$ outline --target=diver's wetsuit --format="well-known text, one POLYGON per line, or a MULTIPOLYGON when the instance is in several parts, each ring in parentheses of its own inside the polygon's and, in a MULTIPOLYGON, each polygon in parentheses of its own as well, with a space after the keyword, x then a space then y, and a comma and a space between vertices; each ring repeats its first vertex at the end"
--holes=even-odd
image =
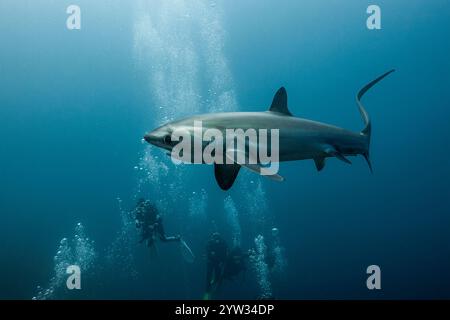
POLYGON ((161 216, 159 215, 157 215, 155 223, 153 224, 154 230, 154 234, 159 236, 159 239, 164 242, 179 241, 181 240, 180 236, 166 236, 163 225, 161 216))
POLYGON ((141 243, 147 239, 147 246, 151 247, 154 243, 155 237, 158 237, 161 241, 165 242, 176 241, 180 241, 180 236, 166 236, 164 230, 161 216, 158 213, 156 207, 147 200, 141 199, 138 204, 136 210, 135 216, 136 220, 136 227, 141 229, 141 240, 138 242, 141 243))
POLYGON ((235 247, 228 253, 224 269, 223 278, 226 279, 232 280, 233 279, 246 269, 246 259, 248 255, 243 253, 240 247, 235 247))
POLYGON ((227 255, 228 248, 226 243, 217 233, 207 242, 207 263, 206 286, 206 292, 209 293, 221 282, 223 276, 227 255))

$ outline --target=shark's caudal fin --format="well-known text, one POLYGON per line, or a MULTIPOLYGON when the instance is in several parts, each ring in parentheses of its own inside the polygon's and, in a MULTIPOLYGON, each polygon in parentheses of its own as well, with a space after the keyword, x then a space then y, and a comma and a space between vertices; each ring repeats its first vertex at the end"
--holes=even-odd
POLYGON ((372 172, 372 166, 370 161, 369 152, 371 132, 371 122, 367 112, 361 102, 361 99, 365 93, 381 80, 396 70, 392 69, 372 81, 363 87, 357 94, 356 99, 359 109, 365 125, 364 129, 361 132, 361 134, 367 137, 367 148, 363 155, 367 162, 371 172, 372 172))
POLYGON ((284 115, 291 116, 293 116, 292 115, 288 109, 287 102, 287 93, 284 87, 281 87, 276 93, 274 97, 270 108, 269 111, 280 113, 284 115))

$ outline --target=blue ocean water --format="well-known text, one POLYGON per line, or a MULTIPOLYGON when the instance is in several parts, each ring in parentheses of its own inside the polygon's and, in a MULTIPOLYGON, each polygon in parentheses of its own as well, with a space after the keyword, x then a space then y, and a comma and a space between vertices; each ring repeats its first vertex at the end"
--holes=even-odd
POLYGON ((447 0, 347 1, 322 0, 216 1, 187 0, 111 1, 1 0, 0 5, 0 135, 2 139, 0 154, 0 298, 41 299, 121 298, 126 299, 202 299, 206 271, 205 244, 211 232, 219 231, 227 241, 260 253, 241 280, 224 283, 216 298, 235 299, 270 296, 280 299, 345 299, 450 298, 450 198, 448 157, 450 84, 449 4, 447 0), (354 158, 352 167, 332 158, 319 174, 312 161, 281 163, 280 173, 287 180, 280 184, 243 171, 230 191, 224 193, 215 183, 212 166, 184 165, 176 167, 162 151, 141 142, 144 133, 170 120, 205 112, 266 110, 279 86, 286 86, 292 114, 358 131, 364 127, 355 104, 355 94, 362 86, 392 67, 397 71, 367 93, 363 100, 373 122, 371 155, 375 173, 371 174, 363 158, 354 158), (161 244, 157 256, 138 243, 138 234, 127 214, 140 196, 152 200, 163 215, 167 234, 182 234, 197 257, 192 265, 184 261, 177 245, 161 244), (82 289, 70 291, 65 288, 65 266, 78 263, 82 270, 82 289), (368 30, 366 8, 375 3, 382 9, 382 30, 368 30), (373 264, 381 266, 381 290, 366 289, 366 267, 373 264), (67 7, 73 3, 81 7, 81 30, 66 29, 67 7), (276 247, 278 269, 268 271, 261 254, 276 247), (275 226, 280 231, 276 238, 270 232, 275 226))

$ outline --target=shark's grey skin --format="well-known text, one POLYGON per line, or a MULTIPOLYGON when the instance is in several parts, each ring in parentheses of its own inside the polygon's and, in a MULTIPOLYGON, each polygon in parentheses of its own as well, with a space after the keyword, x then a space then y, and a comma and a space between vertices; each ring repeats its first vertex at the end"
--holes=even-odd
MULTIPOLYGON (((328 124, 313 121, 292 116, 287 107, 287 97, 286 90, 282 87, 276 93, 269 111, 261 112, 245 112, 213 113, 193 116, 189 118, 168 123, 148 133, 143 137, 146 141, 169 152, 177 142, 171 142, 171 135, 173 131, 182 128, 193 134, 194 121, 202 121, 203 131, 212 128, 221 130, 225 136, 225 129, 279 129, 279 161, 314 159, 318 171, 322 170, 325 164, 325 159, 329 157, 335 157, 347 163, 351 163, 346 156, 363 155, 372 169, 369 158, 369 149, 371 133, 371 125, 369 117, 360 100, 364 94, 375 84, 395 70, 391 70, 369 83, 357 93, 357 103, 365 124, 364 129, 360 132, 354 132, 328 124)), ((217 182, 222 189, 227 190, 233 185, 240 168, 239 164, 225 165, 215 164, 215 174, 217 182)))

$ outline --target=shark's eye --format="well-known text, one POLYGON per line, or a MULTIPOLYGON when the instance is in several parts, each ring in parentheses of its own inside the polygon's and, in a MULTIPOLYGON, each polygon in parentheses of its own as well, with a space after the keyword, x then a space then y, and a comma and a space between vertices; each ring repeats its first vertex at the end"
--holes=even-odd
POLYGON ((164 138, 164 143, 168 145, 170 145, 172 141, 171 138, 171 136, 170 135, 166 135, 164 138))

